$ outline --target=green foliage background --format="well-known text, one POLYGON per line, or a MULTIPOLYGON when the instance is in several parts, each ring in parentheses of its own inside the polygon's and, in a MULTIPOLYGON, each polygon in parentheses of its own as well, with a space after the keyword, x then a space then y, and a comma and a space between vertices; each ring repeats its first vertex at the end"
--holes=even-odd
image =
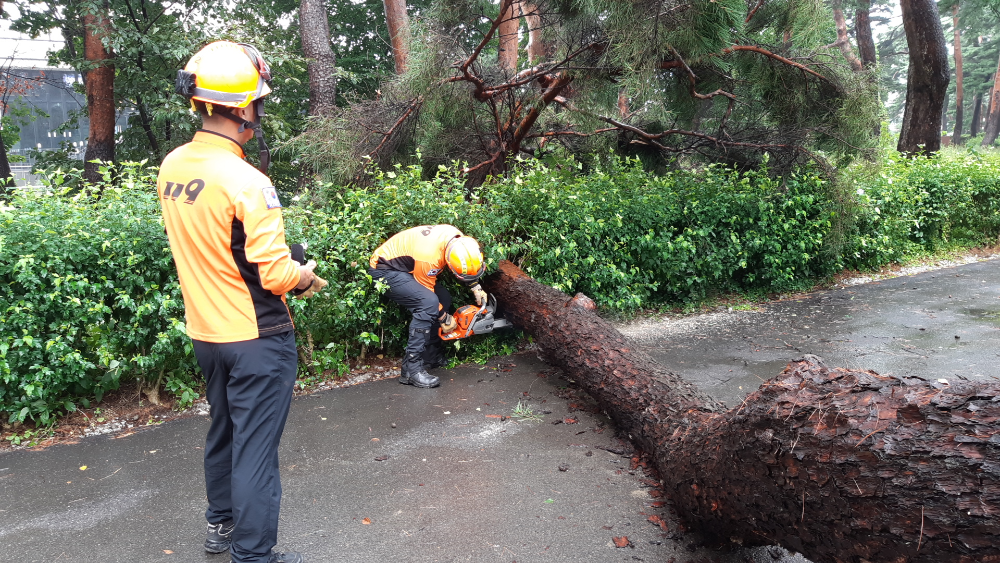
MULTIPOLYGON (((485 185, 469 197, 456 170, 442 166, 432 180, 417 166, 376 173, 368 187, 319 186, 323 199, 305 194, 285 208, 288 241, 306 241, 330 287, 309 301, 291 300, 299 338, 302 378, 318 379, 343 373, 346 360, 368 353, 396 353, 404 346, 407 317, 400 308, 385 304, 366 272, 369 253, 392 233, 417 224, 451 223, 483 242, 491 269, 501 259, 511 259, 534 277, 567 293, 583 291, 608 312, 694 303, 721 292, 782 292, 806 287, 843 268, 869 269, 932 251, 994 243, 1000 235, 1000 153, 950 150, 932 159, 888 159, 882 164, 852 166, 834 184, 808 169, 776 179, 763 170, 740 173, 718 166, 654 176, 635 161, 617 160, 587 168, 572 159, 524 162, 508 179, 485 185)), ((196 396, 198 377, 189 339, 184 335, 183 306, 159 211, 154 185, 155 169, 132 163, 106 172, 106 184, 72 192, 61 187, 74 175, 55 174, 46 188, 22 190, 0 210, 0 409, 8 420, 45 424, 133 378, 165 387, 187 404, 196 396)), ((488 343, 482 339, 452 353, 462 355, 488 343)), ((456 305, 470 298, 455 286, 456 305)))

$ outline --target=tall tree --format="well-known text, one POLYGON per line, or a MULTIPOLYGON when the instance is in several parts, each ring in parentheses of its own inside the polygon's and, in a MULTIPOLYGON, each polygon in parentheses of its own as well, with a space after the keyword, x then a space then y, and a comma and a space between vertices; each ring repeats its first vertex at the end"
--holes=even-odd
POLYGON ((876 48, 871 26, 871 4, 870 0, 858 0, 857 7, 855 13, 855 33, 861 62, 864 68, 873 68, 877 63, 876 52, 876 48))
POLYGON ((14 184, 14 179, 12 170, 10 166, 4 141, 1 134, 0 136, 0 196, 5 195, 5 188, 14 184))
POLYGON ((954 47, 955 70, 956 76, 956 97, 955 126, 951 141, 953 145, 963 145, 962 135, 964 123, 963 105, 964 101, 961 38, 961 29, 959 25, 959 1, 953 5, 954 47))
POLYGON ((85 154, 84 177, 87 181, 95 182, 101 179, 100 162, 113 162, 115 158, 115 133, 116 111, 114 92, 115 71, 112 54, 104 43, 110 40, 111 29, 107 3, 100 3, 84 9, 83 19, 84 39, 84 52, 87 63, 87 70, 84 76, 89 120, 89 131, 88 142, 85 154))
POLYGON ((394 59, 396 74, 402 74, 406 71, 409 55, 410 29, 407 8, 405 0, 384 0, 385 16, 386 22, 389 32, 390 42, 394 59))
POLYGON ((978 135, 982 119, 981 113, 982 107, 982 93, 976 93, 973 98, 972 108, 973 107, 972 117, 970 125, 970 137, 975 137, 978 135))
POLYGON ((909 54, 909 69, 907 79, 907 90, 903 122, 897 146, 897 151, 910 155, 935 153, 940 149, 941 139, 940 127, 949 80, 948 54, 935 0, 901 0, 901 11, 909 54))
MULTIPOLYGON (((13 93, 14 78, 10 72, 10 67, 13 61, 10 58, 6 68, 0 67, 0 126, 5 125, 5 117, 8 111, 8 96, 13 93)), ((0 196, 5 195, 5 187, 14 185, 14 179, 8 158, 5 142, 3 136, 5 127, 0 127, 0 196)), ((0 16, 2 16, 2 0, 0 0, 0 16)))
POLYGON ((336 107, 336 58, 331 47, 328 16, 324 0, 301 0, 299 11, 301 41, 304 54, 308 60, 307 67, 309 78, 309 114, 315 116, 331 116, 336 107))
POLYGON ((854 53, 850 43, 845 16, 844 15, 842 5, 842 0, 832 0, 832 7, 837 35, 837 41, 833 44, 837 46, 854 71, 861 71, 863 67, 861 62, 854 53))
POLYGON ((529 40, 527 46, 527 52, 529 64, 533 65, 545 56, 545 49, 542 37, 542 21, 537 6, 529 3, 522 3, 529 40))
POLYGON ((509 4, 506 10, 501 14, 498 29, 499 42, 498 55, 498 63, 501 69, 516 70, 518 61, 519 32, 519 24, 522 6, 520 0, 515 0, 509 4))
POLYGON ((982 146, 988 146, 994 143, 1000 133, 1000 60, 998 60, 997 69, 994 73, 994 79, 992 89, 987 103, 986 124, 984 128, 984 138, 982 142, 982 146))

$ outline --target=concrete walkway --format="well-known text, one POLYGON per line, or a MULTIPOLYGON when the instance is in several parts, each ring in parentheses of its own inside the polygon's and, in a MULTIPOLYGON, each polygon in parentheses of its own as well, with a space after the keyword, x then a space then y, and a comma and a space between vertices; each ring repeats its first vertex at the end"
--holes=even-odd
MULTIPOLYGON (((634 471, 609 423, 573 385, 530 353, 492 360, 488 365, 437 371, 444 383, 436 390, 419 390, 387 379, 295 398, 281 449, 284 492, 279 547, 303 552, 310 563, 355 562, 694 562, 805 561, 768 548, 721 553, 698 546, 698 537, 683 533, 640 469, 634 471), (536 417, 512 418, 519 403, 536 417), (631 547, 616 548, 612 538, 627 536, 631 547), (647 520, 660 515, 668 531, 647 520)), ((698 383, 716 397, 732 405, 803 352, 823 356, 829 363, 934 379, 995 377, 1000 346, 1000 261, 992 261, 815 294, 746 311, 628 325, 621 328, 669 368, 698 383)), ((207 418, 194 415, 121 437, 101 436, 38 451, 21 450, 0 455, 0 562, 228 562, 227 555, 206 555, 202 549, 205 504, 201 460, 207 418)))

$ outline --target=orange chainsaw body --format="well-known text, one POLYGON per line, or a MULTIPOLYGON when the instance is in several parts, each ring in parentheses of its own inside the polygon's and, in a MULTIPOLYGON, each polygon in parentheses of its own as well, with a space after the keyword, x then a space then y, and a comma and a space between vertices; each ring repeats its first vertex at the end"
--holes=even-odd
POLYGON ((444 333, 439 327, 439 336, 446 341, 461 339, 476 334, 482 334, 491 333, 494 329, 512 326, 509 322, 503 319, 495 319, 494 314, 496 310, 496 302, 491 294, 483 308, 475 305, 466 305, 459 308, 453 315, 458 327, 449 333, 444 333))

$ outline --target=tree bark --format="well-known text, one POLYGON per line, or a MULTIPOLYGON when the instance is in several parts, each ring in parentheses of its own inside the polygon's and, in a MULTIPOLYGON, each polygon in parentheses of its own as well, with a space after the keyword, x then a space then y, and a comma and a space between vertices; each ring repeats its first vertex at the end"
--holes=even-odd
POLYGON ((956 97, 955 126, 952 138, 952 145, 958 146, 963 144, 962 135, 964 124, 964 108, 963 73, 962 66, 963 62, 961 48, 961 32, 959 26, 959 4, 957 1, 953 7, 954 43, 954 52, 956 79, 956 97))
POLYGON ((507 7, 500 15, 501 19, 498 28, 499 47, 498 52, 498 65, 503 69, 516 71, 518 60, 518 51, 519 39, 518 35, 522 5, 520 0, 501 0, 501 8, 507 7))
POLYGON ((534 65, 545 58, 546 54, 546 49, 543 43, 542 34, 542 19, 536 5, 532 4, 522 4, 522 12, 524 15, 529 37, 529 42, 527 46, 527 52, 530 65, 534 65))
POLYGON ((909 52, 909 64, 906 101, 902 126, 897 147, 897 151, 910 155, 935 153, 940 149, 942 116, 949 78, 947 49, 935 0, 901 0, 902 19, 909 52))
POLYGON ((870 12, 870 0, 859 0, 855 14, 855 33, 861 62, 864 68, 872 68, 877 65, 876 47, 871 27, 870 12))
POLYGON ((101 162, 113 162, 115 157, 115 123, 116 119, 114 93, 114 80, 115 72, 112 59, 112 55, 104 45, 103 41, 110 32, 107 4, 104 4, 102 13, 96 14, 87 14, 83 16, 84 30, 84 56, 90 69, 86 73, 85 87, 88 108, 89 126, 88 142, 85 154, 84 179, 90 182, 98 182, 102 176, 99 169, 101 162))
POLYGON ((383 0, 385 9, 386 19, 395 65, 395 71, 397 75, 403 74, 407 68, 410 32, 405 0, 383 0))
POLYGON ((970 137, 975 137, 979 134, 982 118, 981 112, 982 108, 982 101, 983 95, 980 93, 976 93, 973 99, 973 111, 970 126, 970 137))
POLYGON ((833 13, 836 26, 837 40, 834 45, 838 46, 841 52, 852 68, 856 72, 861 71, 863 67, 861 61, 855 56, 850 44, 845 17, 842 8, 842 0, 833 0, 833 13))
POLYGON ((984 147, 992 144, 1000 133, 1000 60, 998 60, 997 69, 994 74, 994 83, 988 100, 986 114, 986 123, 984 129, 984 138, 982 144, 984 147))
MULTIPOLYGON (((877 67, 877 50, 872 31, 870 15, 870 0, 860 0, 856 1, 857 8, 855 14, 855 32, 861 64, 864 69, 869 71, 877 67)), ((877 138, 881 135, 881 122, 873 126, 873 136, 877 138)), ((876 75, 872 73, 871 78, 875 83, 878 79, 876 75)))
POLYGON ((948 114, 946 110, 949 103, 950 93, 945 92, 945 95, 942 109, 940 126, 938 128, 939 131, 947 131, 949 123, 948 118, 948 114))
POLYGON ((336 108, 336 58, 331 47, 327 9, 323 0, 300 0, 300 35, 304 53, 308 60, 307 67, 309 78, 309 92, 310 100, 309 115, 327 117, 332 115, 336 108))
POLYGON ((884 376, 868 371, 825 368, 817 357, 797 360, 728 412, 681 378, 663 368, 592 311, 593 302, 578 293, 575 299, 531 279, 510 262, 502 261, 498 271, 483 282, 505 308, 504 315, 531 334, 547 361, 563 370, 595 398, 622 433, 653 456, 665 489, 684 524, 712 541, 746 546, 779 544, 817 562, 1000 563, 1000 384, 956 381, 950 385, 884 376))

